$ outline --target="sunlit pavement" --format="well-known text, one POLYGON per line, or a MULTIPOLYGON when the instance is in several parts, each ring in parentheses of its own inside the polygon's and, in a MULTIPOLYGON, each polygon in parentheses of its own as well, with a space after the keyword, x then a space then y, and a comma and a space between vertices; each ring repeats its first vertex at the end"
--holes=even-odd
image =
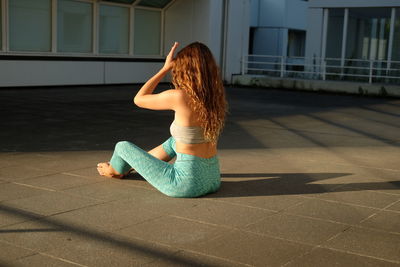
POLYGON ((219 146, 223 185, 217 193, 194 199, 174 199, 162 195, 137 175, 122 180, 101 178, 96 171, 96 163, 109 160, 116 141, 129 140, 146 149, 156 146, 168 138, 173 113, 141 110, 133 106, 132 99, 139 86, 95 86, 91 87, 16 89, 0 89, 0 266, 254 266, 400 266, 400 100, 290 91, 246 88, 227 88, 230 112, 219 146))

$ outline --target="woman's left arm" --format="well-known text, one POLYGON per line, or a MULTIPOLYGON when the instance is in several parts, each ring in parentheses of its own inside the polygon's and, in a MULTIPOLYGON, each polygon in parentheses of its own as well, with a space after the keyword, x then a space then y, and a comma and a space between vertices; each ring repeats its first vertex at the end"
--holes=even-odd
POLYGON ((138 106, 144 108, 160 110, 169 109, 173 109, 174 101, 176 94, 175 90, 170 90, 157 94, 153 94, 153 92, 164 76, 172 69, 173 65, 173 58, 175 50, 179 46, 176 41, 169 53, 167 57, 164 65, 161 70, 146 82, 141 88, 136 95, 134 99, 134 103, 138 106))

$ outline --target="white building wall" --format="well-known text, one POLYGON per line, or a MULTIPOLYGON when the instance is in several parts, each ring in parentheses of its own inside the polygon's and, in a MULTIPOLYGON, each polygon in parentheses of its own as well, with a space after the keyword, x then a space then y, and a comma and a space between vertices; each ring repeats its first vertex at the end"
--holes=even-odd
MULTIPOLYGON (((232 74, 241 73, 241 57, 248 52, 250 16, 250 0, 174 0, 168 8, 163 11, 163 51, 164 55, 168 52, 174 41, 180 41, 181 48, 190 43, 196 41, 202 42, 209 46, 221 68, 224 81, 231 82, 232 74)), ((58 60, 53 56, 47 61, 44 54, 39 60, 30 59, 18 60, 0 60, 0 87, 13 86, 71 85, 100 84, 143 83, 163 65, 162 59, 148 60, 139 58, 130 60, 95 59, 87 58, 69 60, 61 58, 58 60)))
MULTIPOLYGON (((323 12, 325 8, 363 8, 368 7, 372 8, 377 7, 400 7, 400 0, 321 0, 309 0, 309 6, 307 20, 306 56, 307 57, 314 57, 312 56, 322 57, 326 55, 321 54, 322 50, 323 12)), ((342 40, 342 31, 343 23, 335 23, 334 19, 330 19, 328 22, 328 27, 335 27, 334 32, 338 33, 334 39, 342 40)), ((342 47, 340 42, 340 45, 330 45, 326 56, 334 56, 338 57, 340 55, 342 47)), ((355 31, 355 22, 350 18, 348 26, 348 32, 350 33, 355 31)), ((351 42, 356 36, 350 34, 347 41, 351 44, 355 42, 351 42)), ((346 57, 350 57, 353 56, 348 54, 352 47, 347 45, 347 52, 346 57)))
POLYGON ((180 44, 180 49, 193 42, 198 41, 204 43, 209 46, 218 62, 221 56, 222 24, 223 0, 176 0, 165 12, 165 31, 164 54, 168 52, 172 44, 177 40, 180 44))
POLYGON ((285 28, 295 29, 300 30, 306 30, 307 26, 307 22, 306 15, 307 15, 308 3, 307 1, 293 0, 286 0, 286 6, 285 11, 286 9, 285 20, 285 28))
POLYGON ((307 23, 306 46, 305 54, 307 58, 317 57, 321 57, 321 52, 323 24, 323 9, 319 8, 308 8, 307 23))
POLYGON ((261 27, 281 28, 284 27, 285 23, 285 13, 286 0, 259 0, 259 22, 258 26, 261 27))
POLYGON ((288 43, 288 29, 306 30, 307 25, 306 20, 306 16, 309 2, 297 0, 252 0, 251 17, 258 17, 258 22, 256 26, 252 20, 252 26, 257 28, 254 30, 253 49, 253 54, 264 55, 269 55, 286 56, 288 43))
POLYGON ((63 61, 55 61, 5 60, 0 60, 0 86, 27 86, 50 85, 62 85, 85 84, 103 84, 104 74, 104 64, 101 62, 85 62, 63 61))
POLYGON ((241 59, 244 53, 248 52, 248 39, 250 20, 250 0, 177 0, 165 11, 165 42, 164 53, 168 51, 171 44, 175 41, 180 41, 180 49, 194 41, 199 41, 204 43, 209 46, 218 64, 220 65, 223 77, 226 82, 231 82, 232 74, 240 73, 241 69, 241 59))
POLYGON ((30 86, 55 85, 72 85, 95 84, 112 84, 135 83, 140 83, 144 82, 162 66, 162 63, 152 62, 115 62, 93 61, 53 61, 15 60, 0 60, 0 87, 30 86))
POLYGON ((253 27, 257 27, 259 24, 259 15, 261 11, 260 10, 260 4, 259 0, 250 0, 250 15, 251 13, 250 20, 250 26, 253 27))
POLYGON ((229 82, 232 82, 232 75, 241 73, 241 63, 243 56, 248 53, 249 40, 250 10, 250 0, 231 0, 228 7, 227 11, 228 13, 227 24, 225 29, 226 33, 225 52, 223 68, 224 79, 229 82))

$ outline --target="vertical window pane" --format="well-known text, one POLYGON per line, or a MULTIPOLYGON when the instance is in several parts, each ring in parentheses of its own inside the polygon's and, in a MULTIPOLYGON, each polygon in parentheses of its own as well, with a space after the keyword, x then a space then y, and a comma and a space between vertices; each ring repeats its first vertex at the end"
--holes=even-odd
POLYGON ((100 16, 99 39, 99 49, 100 53, 127 54, 129 50, 129 8, 122 7, 116 6, 104 5, 100 5, 100 16))
POLYGON ((0 1, 0 50, 2 50, 2 9, 1 0, 0 1))
POLYGON ((58 17, 57 21, 58 33, 58 51, 63 52, 92 52, 92 4, 70 0, 58 0, 58 17))
POLYGON ((394 32, 393 44, 392 51, 393 51, 392 58, 395 61, 400 61, 400 8, 396 8, 396 16, 394 32))
POLYGON ((347 58, 358 59, 386 60, 387 58, 388 41, 389 37, 390 26, 391 8, 351 8, 349 11, 349 19, 346 56, 347 58))
POLYGON ((9 24, 10 50, 15 51, 51 51, 51 0, 9 0, 9 24))
POLYGON ((288 43, 287 56, 292 57, 304 57, 305 51, 305 46, 306 32, 301 30, 297 30, 289 29, 288 32, 288 43))
POLYGON ((135 9, 134 24, 134 53, 138 55, 159 55, 160 53, 161 25, 161 12, 157 11, 141 9, 135 9))
POLYGON ((328 29, 327 38, 326 53, 326 57, 331 58, 341 58, 342 43, 343 35, 344 12, 344 9, 329 9, 328 29))

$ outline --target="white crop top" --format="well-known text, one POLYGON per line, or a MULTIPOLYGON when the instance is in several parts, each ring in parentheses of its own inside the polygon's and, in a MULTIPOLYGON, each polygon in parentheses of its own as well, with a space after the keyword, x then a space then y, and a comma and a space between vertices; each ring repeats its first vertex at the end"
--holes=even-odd
POLYGON ((175 138, 176 141, 187 144, 197 144, 209 142, 204 138, 203 129, 199 126, 181 126, 177 124, 173 121, 170 127, 170 131, 171 135, 175 138))

